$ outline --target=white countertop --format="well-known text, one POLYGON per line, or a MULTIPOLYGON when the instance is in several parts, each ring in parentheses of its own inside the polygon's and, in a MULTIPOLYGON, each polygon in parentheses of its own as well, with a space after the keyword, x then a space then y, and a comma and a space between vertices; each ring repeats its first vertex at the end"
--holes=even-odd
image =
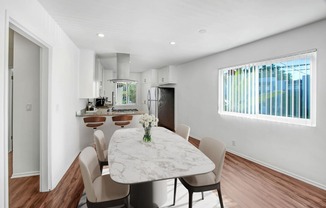
POLYGON ((129 128, 116 130, 112 137, 109 146, 108 153, 110 172, 111 178, 118 183, 131 184, 173 178, 205 173, 212 171, 215 167, 214 163, 199 150, 183 138, 171 131, 161 127, 152 127, 152 142, 148 143, 144 143, 142 140, 144 133, 143 128, 129 128))

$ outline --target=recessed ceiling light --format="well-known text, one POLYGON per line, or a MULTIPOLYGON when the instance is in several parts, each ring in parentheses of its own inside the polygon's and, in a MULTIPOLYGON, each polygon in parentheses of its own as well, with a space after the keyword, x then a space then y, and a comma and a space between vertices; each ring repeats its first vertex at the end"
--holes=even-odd
POLYGON ((173 41, 170 42, 171 45, 175 45, 177 43, 173 41))
POLYGON ((102 33, 98 33, 97 36, 101 38, 103 38, 105 35, 102 33))
POLYGON ((201 29, 197 32, 204 34, 202 33, 206 33, 208 31, 204 29, 201 29))

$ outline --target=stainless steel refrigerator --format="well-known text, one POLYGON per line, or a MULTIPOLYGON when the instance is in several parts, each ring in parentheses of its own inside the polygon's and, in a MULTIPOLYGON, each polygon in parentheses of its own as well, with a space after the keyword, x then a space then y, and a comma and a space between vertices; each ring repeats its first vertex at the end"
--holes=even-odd
POLYGON ((159 119, 158 126, 161 126, 171 130, 174 131, 175 124, 174 121, 174 88, 173 88, 154 87, 149 89, 147 97, 147 102, 148 110, 149 114, 153 114, 159 119))

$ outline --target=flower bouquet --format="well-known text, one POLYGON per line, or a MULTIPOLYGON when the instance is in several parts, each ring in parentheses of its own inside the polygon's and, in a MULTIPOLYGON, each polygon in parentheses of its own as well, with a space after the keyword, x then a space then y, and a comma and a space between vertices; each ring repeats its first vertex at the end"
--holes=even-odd
POLYGON ((157 118, 153 115, 143 114, 145 115, 142 115, 139 121, 142 125, 144 129, 145 133, 144 134, 143 141, 146 142, 151 142, 151 127, 156 126, 157 126, 158 122, 158 118, 157 118))

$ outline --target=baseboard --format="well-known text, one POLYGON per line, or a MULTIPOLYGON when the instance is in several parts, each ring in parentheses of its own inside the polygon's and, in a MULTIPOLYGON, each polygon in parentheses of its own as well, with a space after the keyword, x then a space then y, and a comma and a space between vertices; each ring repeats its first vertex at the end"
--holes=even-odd
POLYGON ((32 176, 40 175, 40 171, 32 171, 30 172, 16 173, 17 174, 13 173, 11 177, 12 179, 15 178, 29 177, 32 176))
POLYGON ((259 160, 255 159, 251 157, 240 153, 233 150, 227 149, 227 151, 238 156, 246 159, 253 162, 263 166, 269 168, 273 170, 284 174, 299 180, 314 186, 320 188, 324 190, 326 190, 326 185, 324 185, 306 178, 293 173, 279 168, 266 163, 259 160))

